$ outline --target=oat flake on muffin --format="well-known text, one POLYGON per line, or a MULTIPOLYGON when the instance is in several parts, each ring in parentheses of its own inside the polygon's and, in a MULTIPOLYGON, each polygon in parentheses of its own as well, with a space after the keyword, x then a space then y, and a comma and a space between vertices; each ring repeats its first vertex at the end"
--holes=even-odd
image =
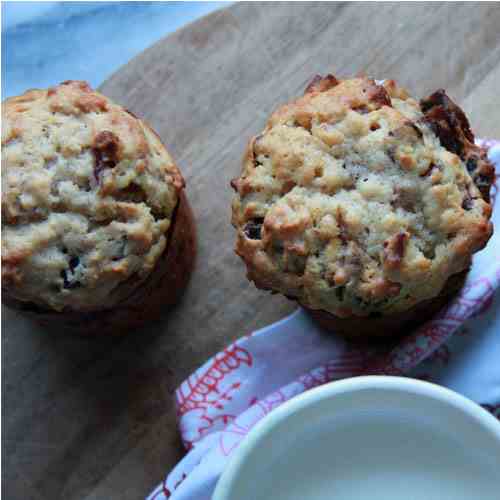
POLYGON ((156 135, 146 124, 104 96, 92 90, 85 82, 68 81, 47 90, 31 90, 20 96, 5 100, 2 106, 2 286, 5 293, 16 299, 54 310, 92 311, 112 307, 130 294, 132 289, 147 278, 166 247, 169 229, 184 181, 180 173, 156 135))
POLYGON ((277 291, 296 299, 308 308, 323 310, 340 317, 398 313, 439 294, 449 277, 468 268, 473 253, 484 247, 491 234, 489 188, 493 179, 493 169, 484 152, 474 145, 468 122, 462 111, 441 90, 418 103, 392 80, 379 84, 368 78, 341 80, 329 75, 315 78, 308 87, 304 96, 279 108, 271 115, 263 132, 249 142, 244 158, 241 176, 231 182, 236 192, 232 207, 232 222, 237 231, 236 251, 246 263, 249 277, 260 288, 277 291))

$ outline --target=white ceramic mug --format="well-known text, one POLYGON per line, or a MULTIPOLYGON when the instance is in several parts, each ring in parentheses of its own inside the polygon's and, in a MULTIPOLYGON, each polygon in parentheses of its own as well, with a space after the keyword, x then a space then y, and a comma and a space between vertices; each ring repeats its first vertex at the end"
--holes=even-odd
POLYGON ((401 377, 369 376, 348 379, 327 384, 302 394, 276 409, 255 426, 239 447, 221 477, 212 500, 345 500, 349 499, 392 500, 500 500, 500 422, 479 406, 462 396, 434 384, 401 377))

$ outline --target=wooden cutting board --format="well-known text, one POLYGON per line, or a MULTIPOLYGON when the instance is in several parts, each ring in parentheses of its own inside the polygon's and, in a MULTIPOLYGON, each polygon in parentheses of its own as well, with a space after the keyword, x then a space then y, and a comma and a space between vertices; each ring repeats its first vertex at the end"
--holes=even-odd
POLYGON ((239 173, 241 153, 248 138, 262 129, 269 111, 288 99, 301 93, 313 74, 330 72, 343 77, 363 71, 377 78, 394 77, 420 97, 442 86, 465 108, 478 135, 500 138, 499 100, 500 62, 500 9, 498 4, 362 4, 240 3, 215 13, 167 37, 124 66, 101 86, 101 91, 149 121, 160 134, 187 178, 187 192, 198 222, 199 252, 196 270, 184 300, 165 321, 124 338, 87 340, 68 337, 62 332, 43 332, 14 312, 3 310, 3 384, 3 452, 2 491, 6 499, 142 499, 183 456, 176 428, 172 395, 176 386, 199 365, 231 340, 289 314, 295 306, 286 299, 258 291, 246 281, 243 266, 232 251, 234 232, 230 224, 230 179, 239 173))

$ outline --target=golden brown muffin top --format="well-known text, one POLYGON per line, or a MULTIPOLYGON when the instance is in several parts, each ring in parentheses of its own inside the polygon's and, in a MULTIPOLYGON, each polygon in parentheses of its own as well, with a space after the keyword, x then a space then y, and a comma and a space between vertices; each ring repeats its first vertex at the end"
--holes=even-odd
POLYGON ((84 311, 111 307, 123 299, 133 287, 145 279, 166 247, 168 230, 184 183, 182 176, 156 134, 142 121, 81 81, 68 81, 46 90, 31 90, 20 96, 8 99, 2 105, 2 275, 4 292, 20 300, 59 310, 67 309, 84 311))
POLYGON ((406 310, 419 302, 437 296, 450 276, 468 267, 472 254, 484 246, 492 233, 488 195, 493 176, 493 168, 482 151, 474 145, 468 122, 462 111, 441 90, 419 104, 392 80, 379 84, 368 78, 339 80, 330 75, 313 79, 302 97, 277 109, 270 117, 263 132, 250 140, 244 158, 241 176, 231 183, 236 191, 232 207, 232 222, 237 231, 236 251, 246 263, 249 277, 258 287, 277 291, 296 299, 309 308, 324 310, 341 317, 387 314, 406 310))

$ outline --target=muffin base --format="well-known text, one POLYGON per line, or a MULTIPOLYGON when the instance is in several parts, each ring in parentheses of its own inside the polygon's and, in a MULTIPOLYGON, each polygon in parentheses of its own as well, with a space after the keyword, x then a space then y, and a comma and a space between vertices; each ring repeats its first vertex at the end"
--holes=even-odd
POLYGON ((436 315, 462 288, 469 270, 465 270, 452 276, 448 280, 442 292, 437 297, 422 302, 406 311, 385 316, 375 317, 363 317, 341 318, 323 310, 314 310, 304 306, 304 308, 319 325, 327 331, 336 333, 350 340, 363 341, 401 337, 407 334, 436 315))
POLYGON ((36 304, 22 301, 8 296, 4 291, 1 301, 7 306, 17 310, 43 326, 83 335, 99 335, 122 334, 139 327, 152 320, 159 318, 164 310, 174 305, 181 297, 188 283, 196 259, 196 233, 193 213, 183 190, 179 196, 179 202, 174 214, 172 226, 169 230, 167 246, 149 277, 138 285, 126 299, 112 308, 89 312, 45 310, 36 304))

